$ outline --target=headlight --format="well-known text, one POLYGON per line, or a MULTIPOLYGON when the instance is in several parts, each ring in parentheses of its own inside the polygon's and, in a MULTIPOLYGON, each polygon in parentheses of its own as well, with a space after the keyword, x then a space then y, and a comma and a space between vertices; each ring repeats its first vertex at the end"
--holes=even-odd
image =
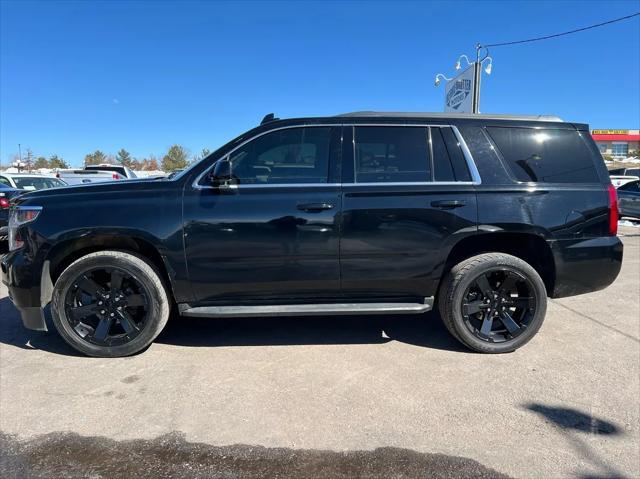
POLYGON ((19 227, 25 224, 33 221, 37 218, 43 207, 35 206, 14 206, 10 211, 8 225, 8 234, 9 250, 12 251, 22 247, 24 244, 24 240, 18 231, 19 227))

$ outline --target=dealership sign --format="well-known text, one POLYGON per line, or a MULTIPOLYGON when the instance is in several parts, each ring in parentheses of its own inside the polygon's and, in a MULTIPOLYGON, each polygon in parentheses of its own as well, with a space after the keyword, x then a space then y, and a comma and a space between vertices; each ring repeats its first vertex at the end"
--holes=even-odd
POLYGON ((474 77, 473 67, 469 67, 451 80, 447 81, 445 88, 445 112, 472 113, 473 104, 472 100, 473 94, 473 75, 474 77))
POLYGON ((616 130, 615 129, 613 130, 594 130, 593 129, 592 134, 599 135, 625 135, 629 134, 629 130, 624 130, 620 129, 616 130))

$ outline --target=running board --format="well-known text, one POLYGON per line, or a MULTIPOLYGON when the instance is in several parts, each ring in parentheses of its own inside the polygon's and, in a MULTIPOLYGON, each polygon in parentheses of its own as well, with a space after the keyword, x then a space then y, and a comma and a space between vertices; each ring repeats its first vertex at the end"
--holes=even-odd
POLYGON ((420 314, 431 310, 434 302, 433 297, 425 298, 424 303, 352 303, 330 304, 325 303, 317 304, 262 305, 258 306, 216 306, 194 307, 183 310, 180 314, 184 316, 195 317, 225 318, 242 317, 307 316, 346 315, 381 314, 420 314))

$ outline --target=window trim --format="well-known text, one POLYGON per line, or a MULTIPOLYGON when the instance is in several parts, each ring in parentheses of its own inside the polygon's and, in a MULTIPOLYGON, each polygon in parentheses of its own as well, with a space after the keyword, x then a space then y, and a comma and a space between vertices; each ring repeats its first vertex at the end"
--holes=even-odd
POLYGON ((353 182, 327 183, 295 183, 261 184, 236 184, 228 185, 227 188, 232 190, 252 188, 294 188, 355 186, 424 186, 433 185, 438 186, 445 185, 481 185, 481 177, 466 142, 460 133, 456 125, 450 124, 401 124, 379 123, 362 123, 343 122, 339 123, 306 124, 289 125, 267 130, 252 136, 228 152, 211 163, 202 173, 198 175, 192 183, 192 188, 197 190, 212 189, 219 189, 219 187, 199 184, 202 178, 214 168, 216 162, 228 157, 248 143, 266 134, 285 129, 320 127, 352 127, 353 159, 355 163, 355 127, 363 126, 392 127, 419 127, 427 129, 429 141, 429 148, 431 148, 430 127, 439 128, 451 128, 458 141, 466 161, 472 180, 468 181, 436 181, 414 182, 382 182, 360 183, 353 182))
POLYGON ((349 183, 342 183, 343 185, 374 186, 382 186, 386 185, 395 186, 400 186, 404 185, 411 186, 436 185, 478 185, 482 184, 480 175, 476 165, 465 141, 458 129, 456 125, 448 124, 401 124, 377 123, 359 123, 355 124, 344 124, 353 128, 353 141, 354 181, 349 183), (433 161, 433 157, 431 133, 431 128, 451 128, 455 135, 464 156, 471 177, 471 181, 433 181, 411 182, 355 182, 355 171, 356 167, 355 162, 355 143, 356 139, 355 132, 355 127, 420 127, 428 130, 427 137, 429 142, 428 149, 431 165, 431 175, 432 181, 435 177, 433 161))

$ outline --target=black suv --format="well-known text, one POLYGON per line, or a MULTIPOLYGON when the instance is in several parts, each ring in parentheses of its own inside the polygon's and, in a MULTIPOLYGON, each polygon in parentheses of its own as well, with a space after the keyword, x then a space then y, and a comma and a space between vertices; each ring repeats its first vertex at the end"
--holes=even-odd
POLYGON ((122 356, 137 352, 149 345, 164 327, 173 307, 183 316, 222 317, 424 313, 437 306, 445 325, 456 338, 473 350, 491 353, 513 351, 531 339, 543 324, 548 297, 562 297, 598 290, 612 283, 620 270, 623 247, 617 236, 616 194, 600 154, 585 124, 566 123, 554 117, 537 117, 361 112, 330 117, 278 120, 268 115, 260 126, 245 133, 171 179, 106 183, 31 192, 19 198, 9 221, 10 252, 2 259, 2 277, 27 329, 46 330, 42 308, 51 303, 53 323, 64 339, 76 349, 91 356, 122 356))

